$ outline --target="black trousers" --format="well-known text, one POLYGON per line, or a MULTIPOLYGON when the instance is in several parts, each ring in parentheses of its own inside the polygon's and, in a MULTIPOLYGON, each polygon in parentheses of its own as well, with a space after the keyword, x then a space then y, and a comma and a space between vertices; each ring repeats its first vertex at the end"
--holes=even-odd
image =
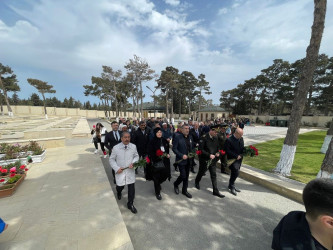
MULTIPOLYGON (((134 200, 135 196, 135 183, 130 184, 126 185, 128 186, 128 201, 127 205, 129 206, 133 205, 134 200)), ((121 193, 125 186, 118 186, 117 184, 116 189, 118 193, 121 193)))
POLYGON ((177 186, 178 186, 183 182, 182 192, 187 192, 188 185, 188 181, 190 169, 190 163, 188 159, 186 165, 178 165, 179 170, 180 174, 176 181, 175 181, 174 185, 177 186))
POLYGON ((153 177, 154 186, 155 192, 156 195, 160 194, 161 189, 160 180, 159 182, 158 178, 153 177))
POLYGON ((221 167, 221 172, 225 172, 227 167, 227 156, 225 153, 224 155, 220 157, 221 167))
POLYGON ((98 143, 100 143, 101 148, 103 152, 105 152, 104 143, 102 143, 100 138, 96 138, 98 139, 94 139, 93 142, 96 150, 97 148, 98 150, 98 143))
POLYGON ((236 186, 234 186, 236 180, 239 175, 239 171, 242 163, 242 159, 238 160, 237 160, 231 165, 229 167, 231 171, 229 182, 229 184, 228 188, 232 188, 236 186))
MULTIPOLYGON (((216 163, 214 164, 215 163, 211 164, 209 168, 208 169, 210 173, 211 180, 213 188, 213 191, 218 191, 217 185, 217 181, 216 176, 217 178, 216 171, 216 163)), ((207 166, 206 162, 199 161, 199 170, 195 180, 195 183, 199 183, 201 180, 203 176, 207 170, 207 166)))

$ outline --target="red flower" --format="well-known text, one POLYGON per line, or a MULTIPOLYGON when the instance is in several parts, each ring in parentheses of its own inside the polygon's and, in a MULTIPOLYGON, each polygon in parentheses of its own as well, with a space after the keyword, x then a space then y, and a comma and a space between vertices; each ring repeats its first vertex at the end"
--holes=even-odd
POLYGON ((160 157, 164 155, 162 154, 164 154, 162 150, 158 149, 156 152, 156 156, 160 157))
POLYGON ((26 168, 25 167, 25 171, 28 171, 30 169, 26 168))
POLYGON ((13 173, 9 175, 11 176, 9 177, 13 177, 17 174, 13 173))
POLYGON ((146 160, 147 164, 151 163, 150 162, 150 160, 148 156, 147 155, 146 160))
POLYGON ((9 171, 6 169, 2 169, 1 172, 3 173, 7 173, 9 171))
POLYGON ((225 155, 227 153, 225 151, 221 150, 218 151, 222 154, 220 155, 225 155))
POLYGON ((20 169, 24 169, 25 167, 25 165, 21 165, 20 168, 20 169))
POLYGON ((0 179, 0 182, 4 182, 6 180, 4 179, 0 179))
POLYGON ((257 156, 258 155, 258 151, 255 151, 255 155, 257 156))
POLYGON ((196 153, 197 155, 201 155, 202 153, 202 151, 201 150, 197 150, 196 153))

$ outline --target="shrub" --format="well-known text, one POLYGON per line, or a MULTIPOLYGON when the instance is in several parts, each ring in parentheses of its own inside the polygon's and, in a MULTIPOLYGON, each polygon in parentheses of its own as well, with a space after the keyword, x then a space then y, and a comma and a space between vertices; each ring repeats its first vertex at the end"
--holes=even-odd
POLYGON ((10 178, 7 182, 7 184, 13 184, 17 182, 22 176, 21 175, 17 175, 15 176, 10 178))

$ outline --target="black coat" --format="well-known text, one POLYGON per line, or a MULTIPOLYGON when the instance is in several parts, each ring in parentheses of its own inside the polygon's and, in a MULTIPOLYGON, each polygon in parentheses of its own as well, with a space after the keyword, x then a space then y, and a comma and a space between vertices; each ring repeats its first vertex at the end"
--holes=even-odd
POLYGON ((199 136, 197 134, 194 128, 190 129, 190 134, 192 137, 195 144, 198 144, 201 136, 202 136, 202 132, 201 128, 198 128, 199 136))
POLYGON ((104 143, 108 150, 111 152, 114 146, 121 142, 121 136, 122 132, 121 131, 117 131, 119 132, 119 137, 117 141, 113 134, 113 131, 110 132, 108 132, 105 136, 105 141, 104 143))
POLYGON ((162 145, 166 151, 163 153, 169 154, 169 143, 163 137, 158 139, 155 135, 148 145, 148 156, 151 162, 150 164, 147 164, 146 175, 146 179, 148 180, 157 179, 160 183, 164 182, 167 178, 171 178, 170 163, 170 159, 166 157, 162 159, 156 155, 156 151, 161 148, 162 145), (163 160, 163 162, 165 166, 165 168, 161 170, 157 170, 153 167, 154 163, 163 160))
POLYGON ((244 151, 244 142, 243 138, 240 138, 239 140, 234 136, 232 135, 226 140, 224 145, 224 149, 226 152, 228 159, 237 159, 238 155, 242 155, 244 151))
POLYGON ((147 154, 147 146, 148 148, 150 129, 148 128, 146 128, 144 133, 141 132, 143 131, 139 128, 134 132, 132 137, 131 138, 131 142, 136 145, 138 153, 141 156, 143 156, 147 154))
MULTIPOLYGON (((183 155, 187 155, 194 150, 193 144, 194 144, 192 136, 190 134, 188 135, 190 140, 190 150, 187 149, 185 138, 183 134, 181 133, 175 133, 175 135, 173 141, 173 145, 172 149, 173 151, 176 155, 176 161, 183 159, 183 155)), ((177 164, 180 165, 186 165, 188 161, 189 160, 184 160, 177 164)))
POLYGON ((273 232, 272 249, 277 250, 287 250, 292 249, 307 250, 326 249, 322 246, 312 237, 308 222, 305 217, 305 212, 299 211, 292 211, 283 217, 273 232))

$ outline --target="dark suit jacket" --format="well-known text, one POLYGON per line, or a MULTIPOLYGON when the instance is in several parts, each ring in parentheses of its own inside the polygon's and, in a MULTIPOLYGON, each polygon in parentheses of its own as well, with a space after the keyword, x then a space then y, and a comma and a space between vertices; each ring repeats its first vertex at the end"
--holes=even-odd
POLYGON ((119 136, 118 140, 116 140, 113 134, 113 131, 109 132, 108 132, 105 137, 105 141, 104 143, 106 147, 109 151, 110 152, 111 152, 114 146, 121 142, 121 133, 123 132, 119 131, 117 132, 119 132, 119 136))
MULTIPOLYGON (((190 134, 188 135, 190 138, 190 151, 187 150, 186 142, 183 134, 181 133, 177 134, 175 134, 173 141, 173 145, 172 149, 173 151, 176 155, 176 161, 183 159, 183 155, 188 155, 188 153, 193 151, 193 139, 191 135, 190 134)), ((183 160, 177 165, 186 165, 188 161, 189 160, 183 160)))
POLYGON ((193 127, 190 131, 190 135, 191 135, 195 144, 199 143, 199 140, 202 135, 202 131, 201 128, 198 128, 199 136, 197 136, 197 133, 196 133, 194 128, 193 127))
POLYGON ((131 138, 131 142, 136 145, 139 156, 143 156, 147 154, 147 149, 149 140, 150 130, 149 128, 146 128, 144 134, 143 134, 141 129, 139 127, 133 134, 133 135, 131 138))

